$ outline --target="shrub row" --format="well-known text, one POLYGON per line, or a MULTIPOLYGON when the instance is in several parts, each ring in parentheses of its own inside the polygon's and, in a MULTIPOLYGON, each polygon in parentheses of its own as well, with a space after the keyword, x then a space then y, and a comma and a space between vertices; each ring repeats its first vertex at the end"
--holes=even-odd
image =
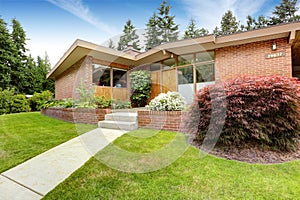
POLYGON ((52 99, 53 95, 50 91, 45 91, 41 93, 36 93, 29 99, 28 100, 24 94, 16 94, 14 89, 8 89, 4 90, 0 89, 0 115, 4 114, 15 113, 23 112, 36 111, 41 109, 43 104, 47 101, 52 99))
POLYGON ((223 145, 243 145, 244 143, 253 142, 273 148, 284 150, 291 150, 295 149, 299 137, 300 123, 299 113, 300 95, 300 82, 296 79, 277 76, 269 77, 241 77, 222 83, 206 87, 198 91, 195 97, 194 103, 192 104, 188 119, 186 123, 188 128, 196 143, 201 144, 204 139, 209 142, 217 142, 223 145))

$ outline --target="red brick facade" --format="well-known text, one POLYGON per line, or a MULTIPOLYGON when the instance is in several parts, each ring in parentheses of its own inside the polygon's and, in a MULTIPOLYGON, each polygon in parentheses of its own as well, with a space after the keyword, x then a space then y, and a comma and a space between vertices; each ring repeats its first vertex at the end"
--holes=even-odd
POLYGON ((111 111, 110 109, 96 109, 76 108, 58 108, 52 107, 47 109, 43 109, 41 112, 42 114, 50 117, 74 123, 95 124, 97 124, 99 120, 100 121, 104 120, 105 115, 112 112, 111 111))
POLYGON ((138 124, 139 128, 147 128, 160 130, 177 131, 184 132, 183 128, 184 126, 183 122, 186 114, 186 112, 180 111, 138 111, 138 124))
POLYGON ((225 80, 231 79, 243 75, 255 76, 262 75, 280 75, 290 77, 292 76, 292 63, 291 46, 288 42, 288 38, 283 38, 281 39, 273 40, 250 43, 241 45, 235 46, 226 47, 215 50, 215 67, 216 81, 225 80), (269 54, 275 54, 277 53, 284 53, 284 56, 277 57, 273 58, 265 58, 269 54), (271 48, 274 41, 277 46, 277 50, 273 51, 271 48))
POLYGON ((57 99, 72 98, 77 99, 78 97, 78 93, 77 95, 76 89, 79 85, 82 80, 86 86, 90 87, 92 83, 92 57, 90 56, 86 56, 80 60, 67 70, 60 75, 60 76, 56 78, 55 83, 55 98, 57 99))

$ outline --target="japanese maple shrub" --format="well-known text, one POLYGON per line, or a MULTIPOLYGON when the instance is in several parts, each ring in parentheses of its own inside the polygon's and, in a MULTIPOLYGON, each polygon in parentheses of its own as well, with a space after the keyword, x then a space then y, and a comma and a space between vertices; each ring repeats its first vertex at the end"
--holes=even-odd
POLYGON ((294 150, 297 144, 299 138, 300 124, 299 112, 300 96, 300 83, 297 79, 278 76, 271 76, 269 77, 241 77, 228 81, 203 88, 198 91, 191 107, 187 121, 187 127, 193 139, 196 144, 202 144, 204 138, 208 141, 217 141, 218 144, 225 145, 234 145, 238 146, 250 142, 285 151, 294 150))

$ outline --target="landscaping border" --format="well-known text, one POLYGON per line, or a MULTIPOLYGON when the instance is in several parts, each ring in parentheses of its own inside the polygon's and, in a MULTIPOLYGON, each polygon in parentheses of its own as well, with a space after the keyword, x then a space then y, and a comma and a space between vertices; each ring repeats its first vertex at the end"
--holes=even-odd
POLYGON ((104 120, 106 114, 107 114, 111 113, 111 109, 101 109, 81 108, 66 108, 50 107, 52 108, 42 109, 41 114, 54 118, 74 123, 95 124, 97 124, 99 120, 100 121, 104 120))
POLYGON ((187 111, 154 111, 144 110, 142 111, 138 111, 138 124, 139 128, 147 128, 161 130, 184 132, 185 132, 184 125, 184 120, 186 117, 188 113, 187 111))

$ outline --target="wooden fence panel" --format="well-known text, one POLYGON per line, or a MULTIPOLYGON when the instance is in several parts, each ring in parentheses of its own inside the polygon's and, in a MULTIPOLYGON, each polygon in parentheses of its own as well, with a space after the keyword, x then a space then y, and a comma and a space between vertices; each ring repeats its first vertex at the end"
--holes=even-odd
POLYGON ((112 96, 112 92, 111 87, 100 86, 96 86, 95 89, 95 96, 105 96, 106 99, 110 99, 112 96))
POLYGON ((161 76, 160 71, 153 71, 155 72, 151 72, 151 88, 150 99, 148 100, 151 100, 157 96, 161 93, 161 83, 160 85, 161 80, 161 76))
POLYGON ((116 100, 127 101, 129 100, 128 95, 128 89, 126 88, 112 88, 112 98, 116 100))
POLYGON ((166 70, 162 72, 163 76, 162 80, 163 82, 162 87, 163 85, 162 91, 163 93, 167 93, 169 91, 177 91, 177 72, 176 74, 177 70, 175 69, 169 69, 171 70, 166 70))

